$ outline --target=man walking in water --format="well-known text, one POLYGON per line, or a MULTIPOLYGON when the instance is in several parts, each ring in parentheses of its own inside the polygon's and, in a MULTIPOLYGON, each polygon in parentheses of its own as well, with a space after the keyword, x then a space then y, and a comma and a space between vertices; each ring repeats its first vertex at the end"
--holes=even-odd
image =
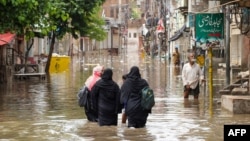
POLYGON ((194 53, 189 53, 188 58, 188 63, 184 64, 182 71, 182 77, 184 88, 184 98, 187 99, 189 98, 189 94, 193 94, 194 95, 194 99, 198 99, 200 90, 199 85, 200 85, 199 82, 201 79, 203 83, 204 79, 204 75, 203 75, 200 67, 199 64, 196 63, 196 59, 195 58, 194 53))
POLYGON ((173 60, 174 66, 179 66, 180 64, 180 54, 178 50, 178 47, 175 47, 175 52, 173 54, 173 60))

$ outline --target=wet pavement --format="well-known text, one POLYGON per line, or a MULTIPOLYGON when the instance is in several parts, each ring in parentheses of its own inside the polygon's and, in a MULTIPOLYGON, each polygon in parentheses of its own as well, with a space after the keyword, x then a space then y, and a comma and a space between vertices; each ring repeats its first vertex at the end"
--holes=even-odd
POLYGON ((235 115, 221 108, 220 103, 220 96, 217 92, 225 86, 225 73, 215 71, 213 85, 214 96, 213 103, 210 103, 207 85, 199 87, 201 91, 199 100, 194 100, 192 96, 188 100, 184 100, 182 95, 183 91, 182 81, 180 76, 181 68, 172 66, 168 60, 156 58, 152 59, 144 55, 137 52, 137 47, 129 44, 127 52, 122 52, 120 56, 94 56, 76 57, 72 58, 71 70, 69 72, 57 73, 53 73, 45 80, 40 80, 36 78, 32 78, 24 81, 15 80, 11 85, 0 85, 0 140, 7 141, 56 141, 54 140, 66 141, 135 141, 139 140, 146 141, 223 141, 223 128, 225 124, 250 124, 250 115, 235 115), (122 75, 128 72, 131 66, 136 65, 140 67, 142 77, 148 80, 149 83, 155 92, 156 104, 152 110, 152 114, 150 114, 145 128, 137 129, 127 128, 125 124, 121 124, 121 115, 119 115, 119 122, 118 126, 99 127, 96 123, 92 123, 87 121, 82 108, 77 105, 77 99, 76 95, 80 87, 91 73, 92 65, 98 63, 113 69, 114 73, 113 79, 121 86, 122 80, 122 75))

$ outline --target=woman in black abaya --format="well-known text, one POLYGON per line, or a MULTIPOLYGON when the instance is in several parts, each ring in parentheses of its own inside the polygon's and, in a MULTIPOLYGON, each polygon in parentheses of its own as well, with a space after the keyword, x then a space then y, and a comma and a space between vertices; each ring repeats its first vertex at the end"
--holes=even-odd
POLYGON ((98 114, 98 123, 100 126, 109 125, 117 125, 118 117, 118 113, 121 113, 122 106, 120 103, 120 89, 117 83, 112 80, 113 72, 111 69, 107 68, 108 69, 105 69, 102 75, 100 80, 96 82, 91 92, 92 99, 93 105, 93 110, 95 110, 98 114))
POLYGON ((127 77, 121 88, 121 98, 120 100, 122 104, 123 102, 125 109, 125 114, 127 115, 128 123, 128 127, 130 127, 141 128, 145 126, 147 121, 148 113, 151 113, 151 110, 144 110, 141 106, 141 100, 142 96, 141 90, 146 86, 148 86, 148 84, 146 80, 141 78, 141 75, 138 67, 137 66, 133 66, 130 71, 127 75, 127 77))

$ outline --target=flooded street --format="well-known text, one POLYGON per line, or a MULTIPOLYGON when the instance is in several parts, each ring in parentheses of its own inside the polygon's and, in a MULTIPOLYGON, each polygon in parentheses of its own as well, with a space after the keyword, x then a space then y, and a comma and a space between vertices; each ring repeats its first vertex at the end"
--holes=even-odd
POLYGON ((213 103, 209 103, 209 94, 206 86, 200 86, 201 93, 198 101, 195 101, 191 95, 188 100, 183 100, 183 88, 180 74, 182 68, 176 68, 167 60, 157 58, 151 59, 142 54, 138 54, 137 50, 135 46, 129 46, 128 52, 122 52, 120 56, 101 56, 97 57, 92 55, 88 57, 72 57, 71 72, 55 73, 45 80, 41 80, 34 78, 25 81, 15 80, 12 85, 0 85, 1 89, 0 94, 0 140, 7 141, 89 141, 164 141, 223 141, 223 128, 224 124, 250 124, 250 115, 235 115, 221 108, 219 90, 225 86, 225 73, 214 74, 214 96, 213 103), (83 109, 78 106, 76 94, 87 78, 92 72, 93 65, 98 63, 111 68, 114 70, 113 78, 120 86, 122 82, 122 75, 128 72, 131 66, 136 65, 140 67, 142 77, 146 79, 155 92, 156 104, 152 110, 152 114, 150 114, 145 128, 139 129, 135 129, 127 128, 125 124, 121 124, 121 113, 119 116, 118 126, 112 126, 100 127, 95 123, 88 122, 85 116, 83 109))

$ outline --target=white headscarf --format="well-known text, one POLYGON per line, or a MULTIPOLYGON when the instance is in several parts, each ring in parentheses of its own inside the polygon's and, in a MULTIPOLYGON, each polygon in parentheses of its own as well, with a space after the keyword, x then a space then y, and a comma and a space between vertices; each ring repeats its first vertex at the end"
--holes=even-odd
POLYGON ((98 65, 93 68, 93 71, 91 76, 86 80, 85 84, 88 88, 90 90, 91 92, 91 90, 94 85, 101 77, 102 72, 104 68, 104 67, 98 64, 98 65))

